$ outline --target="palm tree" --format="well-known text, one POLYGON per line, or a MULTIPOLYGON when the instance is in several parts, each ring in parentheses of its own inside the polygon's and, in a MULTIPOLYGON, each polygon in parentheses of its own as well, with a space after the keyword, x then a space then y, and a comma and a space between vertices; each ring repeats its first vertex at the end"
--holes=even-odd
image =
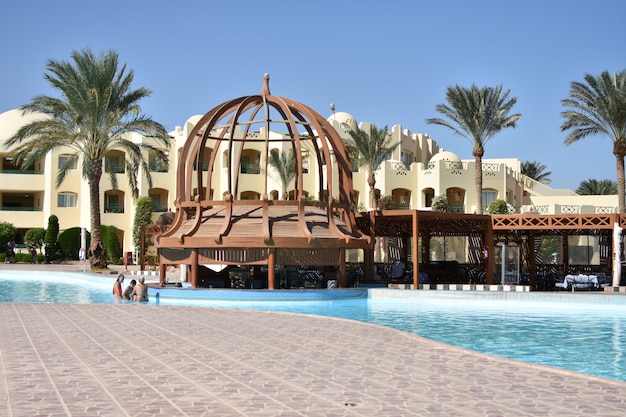
POLYGON ((609 179, 601 180, 592 179, 588 179, 581 182, 576 192, 577 194, 584 195, 614 195, 618 193, 617 183, 614 181, 609 179))
POLYGON ((383 161, 389 158, 394 149, 400 144, 398 143, 392 144, 392 137, 388 132, 388 126, 378 130, 375 124, 371 124, 369 134, 365 131, 359 128, 349 131, 351 142, 347 143, 348 147, 354 148, 352 155, 352 163, 364 169, 368 176, 367 181, 370 188, 370 203, 372 208, 376 208, 375 186, 376 182, 375 173, 383 161))
POLYGON ((458 85, 448 87, 446 95, 447 104, 439 104, 434 108, 447 119, 433 118, 427 119, 427 123, 448 127, 455 133, 465 138, 473 144, 473 149, 472 153, 475 158, 475 182, 478 204, 476 212, 481 215, 483 211, 482 202, 482 158, 484 154, 484 147, 491 138, 503 129, 509 127, 516 127, 516 121, 520 118, 521 114, 508 115, 516 103, 516 97, 509 98, 510 89, 503 93, 501 85, 497 87, 485 87, 479 88, 474 83, 469 89, 458 85))
POLYGON ((618 204, 620 213, 626 213, 625 200, 625 187, 624 158, 626 154, 626 69, 624 71, 611 75, 606 70, 596 77, 587 73, 584 78, 585 82, 571 82, 570 87, 570 96, 561 102, 567 109, 560 114, 566 119, 561 128, 562 132, 569 131, 564 144, 569 145, 588 136, 603 135, 609 137, 613 143, 613 153, 616 159, 618 204))
POLYGON ((270 151, 268 163, 276 170, 282 189, 282 200, 289 200, 288 188, 291 182, 295 177, 296 174, 293 150, 289 149, 289 152, 281 151, 279 155, 278 149, 271 149, 270 151))
MULTIPOLYGON (((126 72, 126 66, 118 67, 118 52, 109 51, 96 57, 89 48, 82 51, 73 51, 71 55, 73 62, 49 60, 46 65, 48 72, 44 77, 62 97, 37 96, 20 108, 24 113, 37 112, 51 116, 30 123, 20 128, 15 135, 7 140, 5 145, 23 166, 27 166, 51 152, 61 148, 68 151, 69 156, 59 170, 56 180, 57 187, 62 183, 69 171, 78 161, 82 160, 82 176, 88 184, 90 203, 91 225, 91 244, 88 252, 91 268, 105 268, 108 262, 102 240, 100 204, 100 182, 103 172, 103 160, 108 165, 106 155, 113 149, 124 150, 126 173, 133 196, 138 197, 138 173, 140 166, 145 173, 148 184, 152 188, 152 182, 147 161, 143 158, 150 153, 156 162, 168 163, 167 155, 162 151, 150 145, 134 143, 126 138, 126 133, 135 132, 154 137, 159 145, 170 148, 170 140, 164 127, 141 113, 139 101, 152 93, 144 88, 130 90, 134 75, 132 70, 126 72)), ((109 169, 113 189, 117 188, 117 179, 113 169, 109 169)))
POLYGON ((534 180, 539 182, 543 184, 551 184, 551 179, 547 177, 551 176, 551 172, 544 172, 547 167, 539 162, 537 161, 526 161, 521 163, 521 173, 534 180))

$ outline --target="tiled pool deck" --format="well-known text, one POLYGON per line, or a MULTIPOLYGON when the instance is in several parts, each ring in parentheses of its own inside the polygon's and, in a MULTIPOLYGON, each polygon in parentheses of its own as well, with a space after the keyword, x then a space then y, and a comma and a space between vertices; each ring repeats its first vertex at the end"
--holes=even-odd
POLYGON ((492 357, 437 343, 397 330, 345 320, 283 313, 123 304, 113 305, 23 304, 0 303, 0 416, 377 416, 482 416, 623 416, 626 409, 626 383, 492 357))

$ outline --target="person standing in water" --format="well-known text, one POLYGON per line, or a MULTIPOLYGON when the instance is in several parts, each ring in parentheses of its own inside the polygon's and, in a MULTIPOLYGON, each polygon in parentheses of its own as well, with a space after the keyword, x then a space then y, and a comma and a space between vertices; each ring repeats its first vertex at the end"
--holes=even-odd
POLYGON ((139 283, 135 285, 131 298, 132 299, 137 302, 149 302, 148 295, 148 287, 145 283, 145 277, 139 277, 139 283))
POLYGON ((123 296, 122 287, 123 282, 124 280, 124 276, 123 274, 119 274, 113 286, 113 291, 114 299, 117 300, 121 300, 123 296))

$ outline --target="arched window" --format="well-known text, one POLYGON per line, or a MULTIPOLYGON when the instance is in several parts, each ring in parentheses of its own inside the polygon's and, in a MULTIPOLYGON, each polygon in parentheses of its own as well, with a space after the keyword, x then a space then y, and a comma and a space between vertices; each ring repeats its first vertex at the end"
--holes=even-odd
POLYGON ((77 207, 77 199, 78 195, 76 193, 68 192, 62 192, 58 194, 57 205, 57 207, 66 207, 64 208, 71 207, 77 207))

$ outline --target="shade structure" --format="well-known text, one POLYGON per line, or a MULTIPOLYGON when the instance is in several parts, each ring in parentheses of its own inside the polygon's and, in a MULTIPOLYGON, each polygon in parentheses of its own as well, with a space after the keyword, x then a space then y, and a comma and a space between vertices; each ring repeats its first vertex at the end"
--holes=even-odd
POLYGON ((361 233, 356 225, 353 210, 352 169, 346 148, 337 132, 320 114, 303 104, 287 98, 270 95, 269 75, 265 74, 261 94, 242 97, 221 104, 204 115, 191 131, 181 152, 178 164, 174 222, 166 232, 155 237, 155 243, 161 256, 161 264, 187 264, 192 266, 192 285, 194 268, 199 264, 268 265, 268 287, 273 288, 274 265, 336 266, 345 272, 344 249, 365 249, 371 247, 371 238, 361 233), (279 168, 269 162, 272 152, 287 155, 293 169, 287 184, 293 183, 292 199, 278 200, 268 188, 271 181, 270 174, 280 173, 279 168))

